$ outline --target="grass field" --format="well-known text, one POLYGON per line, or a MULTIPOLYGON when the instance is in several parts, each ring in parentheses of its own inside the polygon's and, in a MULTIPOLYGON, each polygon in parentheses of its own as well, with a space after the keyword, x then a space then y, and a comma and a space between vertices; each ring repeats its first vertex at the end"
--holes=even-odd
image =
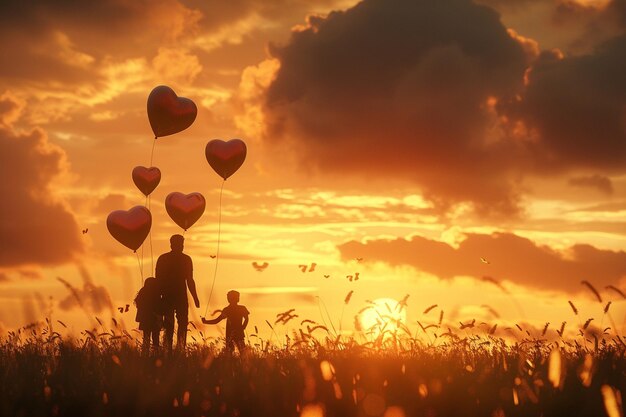
POLYGON ((625 389, 625 343, 619 335, 608 334, 588 338, 581 329, 579 338, 570 339, 541 337, 519 327, 515 341, 496 337, 490 329, 450 329, 443 326, 421 326, 431 339, 411 338, 404 332, 382 332, 368 341, 332 336, 330 331, 306 325, 280 343, 249 337, 251 345, 246 355, 229 357, 221 353, 221 339, 205 338, 189 344, 186 352, 169 356, 141 354, 137 338, 132 333, 118 328, 84 331, 79 339, 65 339, 52 330, 51 320, 4 334, 0 347, 0 415, 5 416, 294 416, 312 417, 333 416, 599 416, 622 416, 621 392, 625 389))

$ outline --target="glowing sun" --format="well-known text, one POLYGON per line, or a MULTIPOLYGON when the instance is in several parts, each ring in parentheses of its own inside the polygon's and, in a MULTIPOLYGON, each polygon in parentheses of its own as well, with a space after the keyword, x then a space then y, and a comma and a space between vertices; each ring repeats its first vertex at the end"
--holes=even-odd
POLYGON ((362 310, 359 319, 363 330, 367 333, 371 332, 375 336, 385 333, 393 334, 399 330, 399 326, 406 324, 406 310, 397 300, 389 298, 380 298, 370 302, 366 308, 362 310))

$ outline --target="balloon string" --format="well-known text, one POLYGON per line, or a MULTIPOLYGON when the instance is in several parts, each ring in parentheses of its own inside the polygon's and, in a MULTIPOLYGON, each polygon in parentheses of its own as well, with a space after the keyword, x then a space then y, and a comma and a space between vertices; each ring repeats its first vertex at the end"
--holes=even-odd
MULTIPOLYGON (((154 276, 154 258, 153 254, 152 233, 152 228, 150 228, 149 235, 150 247, 151 263, 151 267, 150 276, 154 276)), ((157 136, 155 136, 153 142, 151 150, 149 168, 151 168, 153 164, 153 161, 157 136)), ((146 196, 146 202, 145 204, 151 213, 151 200, 150 196, 146 196)), ((142 262, 143 260, 143 244, 142 246, 142 262)))
POLYGON ((157 137, 155 136, 152 147, 150 159, 150 166, 148 167, 152 167, 154 154, 156 141, 157 141, 157 137))
POLYGON ((143 285, 143 272, 141 264, 139 259, 139 255, 135 250, 135 252, 137 259, 138 266, 140 274, 140 289, 143 285))
MULTIPOLYGON (((154 263, 153 248, 152 239, 151 228, 149 232, 150 247, 151 263, 151 271, 150 276, 153 277, 155 276, 154 263)), ((148 210, 151 211, 151 197, 149 196, 147 197, 148 205, 148 210)))
MULTIPOLYGON (((142 243, 141 250, 141 273, 143 278, 143 276, 144 268, 143 270, 144 262, 144 246, 142 243)), ((144 206, 148 207, 148 198, 146 195, 144 206)), ((137 256, 139 256, 138 254, 137 256)), ((149 232, 150 234, 150 231, 149 232)))
MULTIPOLYGON (((143 264, 143 257, 144 247, 142 243, 141 250, 141 258, 143 264)), ((143 275, 143 267, 141 270, 141 274, 143 275)), ((139 257, 139 254, 136 255, 139 257)))
POLYGON ((215 259, 216 259, 213 278, 210 292, 209 296, 205 310, 204 317, 206 317, 210 303, 214 288, 218 268, 219 256, 220 245, 221 235, 221 227, 222 205, 222 197, 225 180, 223 180, 220 191, 219 205, 218 226, 218 233, 216 255, 215 259))

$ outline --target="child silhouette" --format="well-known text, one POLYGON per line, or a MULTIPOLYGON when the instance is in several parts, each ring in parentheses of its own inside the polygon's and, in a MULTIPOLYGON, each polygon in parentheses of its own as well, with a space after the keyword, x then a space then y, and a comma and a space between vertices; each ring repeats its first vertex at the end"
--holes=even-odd
POLYGON ((145 280, 144 285, 139 291, 134 301, 137 308, 136 322, 139 322, 139 329, 143 331, 143 340, 142 349, 143 353, 148 353, 150 348, 150 343, 151 339, 155 353, 159 348, 159 343, 160 333, 163 322, 163 312, 161 296, 161 292, 157 281, 155 277, 150 277, 145 280))
POLYGON ((227 293, 227 298, 229 305, 225 307, 217 318, 209 320, 202 318, 203 324, 218 324, 221 320, 226 319, 226 327, 225 348, 227 353, 233 353, 235 345, 241 355, 245 349, 244 331, 248 324, 250 313, 246 307, 238 304, 240 297, 240 293, 236 291, 232 290, 227 293))

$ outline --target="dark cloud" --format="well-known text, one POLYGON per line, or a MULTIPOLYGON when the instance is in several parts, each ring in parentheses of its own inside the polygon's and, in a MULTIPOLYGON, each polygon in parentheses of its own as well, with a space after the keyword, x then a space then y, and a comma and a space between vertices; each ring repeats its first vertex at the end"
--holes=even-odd
POLYGON ((557 290, 570 293, 580 291, 580 281, 587 280, 602 288, 607 285, 618 285, 620 279, 626 277, 626 252, 599 249, 587 244, 578 244, 571 247, 566 251, 558 251, 547 246, 539 245, 528 239, 509 233, 495 233, 491 235, 479 234, 468 234, 456 249, 447 243, 416 236, 409 240, 404 239, 388 240, 374 240, 363 243, 352 241, 338 246, 343 259, 353 259, 357 257, 385 262, 391 265, 408 265, 446 280, 458 276, 470 276, 478 278, 489 276, 499 280, 507 280, 517 284, 547 290, 557 290), (486 259, 490 264, 482 263, 481 257, 486 259))
POLYGON ((614 39, 597 48, 594 54, 566 57, 554 52, 544 52, 528 71, 528 85, 521 99, 509 114, 512 119, 522 120, 528 129, 537 133, 538 142, 532 145, 536 170, 546 173, 567 171, 575 168, 598 170, 602 173, 623 173, 626 169, 626 115, 624 105, 626 100, 626 43, 626 35, 614 39))
POLYGON ((588 176, 576 177, 572 178, 568 181, 569 185, 577 187, 584 187, 596 189, 608 195, 612 195, 614 191, 612 183, 610 179, 604 176, 597 175, 588 176))
POLYGON ((516 194, 510 185, 509 157, 515 145, 488 138, 495 117, 487 99, 513 96, 521 85, 528 58, 521 44, 508 33, 493 10, 464 0, 446 2, 366 0, 346 12, 333 12, 326 18, 310 18, 310 28, 292 34, 290 42, 283 47, 271 47, 271 54, 280 61, 280 68, 267 92, 265 113, 268 124, 268 140, 286 138, 294 142, 305 166, 318 168, 335 173, 352 173, 360 175, 408 177, 420 184, 433 199, 440 202, 475 201, 484 210, 515 211, 516 194))
POLYGON ((612 39, 589 55, 564 57, 553 50, 540 55, 537 43, 506 29, 493 9, 464 0, 441 2, 398 0, 365 0, 347 11, 309 18, 309 28, 294 31, 287 45, 270 47, 270 53, 280 64, 262 102, 266 141, 295 150, 303 169, 369 178, 388 178, 414 181, 440 209, 461 202, 471 202, 480 214, 518 214, 522 192, 528 191, 522 182, 529 176, 579 175, 592 170, 603 176, 624 172, 626 150, 624 103, 626 51, 623 38, 612 39))
POLYGON ((83 248, 75 218, 63 202, 56 197, 52 187, 53 181, 66 171, 65 162, 65 155, 62 149, 49 143, 45 132, 38 128, 27 132, 16 132, 10 125, 0 125, 0 176, 4 179, 0 184, 0 194, 4 200, 0 207, 0 240, 2 247, 0 254, 0 266, 13 266, 27 264, 57 264, 69 261, 83 248))

